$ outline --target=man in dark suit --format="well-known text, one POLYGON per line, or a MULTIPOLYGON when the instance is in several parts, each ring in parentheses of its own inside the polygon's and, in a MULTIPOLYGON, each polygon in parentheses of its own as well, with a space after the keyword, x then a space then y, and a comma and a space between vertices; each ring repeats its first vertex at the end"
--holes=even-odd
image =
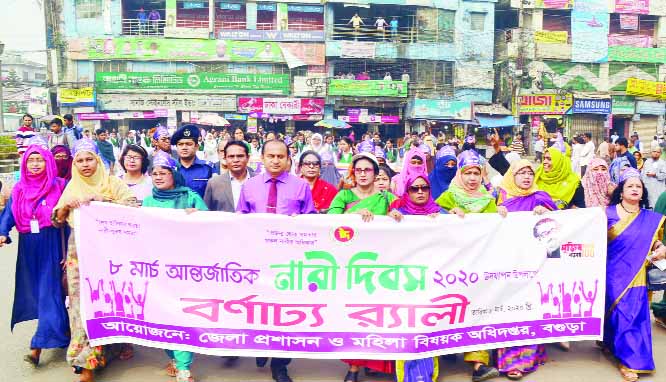
POLYGON ((248 168, 249 154, 247 146, 243 141, 230 141, 224 148, 225 157, 228 170, 226 173, 215 176, 208 182, 204 195, 204 200, 210 211, 214 211, 235 212, 240 196, 241 188, 244 182, 255 175, 252 169, 248 168))

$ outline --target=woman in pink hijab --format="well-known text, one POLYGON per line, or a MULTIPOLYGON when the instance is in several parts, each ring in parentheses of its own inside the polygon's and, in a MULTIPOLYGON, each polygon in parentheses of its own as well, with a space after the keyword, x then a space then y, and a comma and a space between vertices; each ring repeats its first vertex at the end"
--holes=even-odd
POLYGON ((582 181, 585 197, 585 207, 607 207, 611 196, 616 186, 612 183, 606 160, 595 158, 589 162, 588 169, 583 177, 582 181))
POLYGON ((401 172, 392 178, 391 190, 396 195, 404 195, 406 190, 408 180, 419 176, 423 176, 427 178, 428 174, 427 173, 426 154, 422 150, 417 147, 412 147, 405 156, 403 166, 401 172))

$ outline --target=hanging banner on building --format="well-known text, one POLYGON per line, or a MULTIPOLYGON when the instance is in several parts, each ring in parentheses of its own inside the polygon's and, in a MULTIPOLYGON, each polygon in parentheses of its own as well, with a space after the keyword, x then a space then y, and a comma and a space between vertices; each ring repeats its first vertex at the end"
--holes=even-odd
POLYGON ((535 42, 540 43, 551 43, 566 44, 568 41, 568 31, 550 31, 542 30, 540 31, 535 31, 534 34, 535 42))
POLYGON ((4 100, 2 105, 4 113, 21 114, 28 113, 28 109, 29 103, 26 101, 8 101, 4 100))
POLYGON ((567 114, 573 105, 573 98, 571 94, 560 95, 556 94, 540 94, 536 95, 524 95, 520 96, 520 114, 567 114))
POLYGON ((574 114, 580 113, 581 114, 602 114, 606 115, 611 113, 611 106, 612 104, 611 99, 583 99, 575 98, 572 110, 574 114))
POLYGON ((135 90, 139 91, 150 90, 200 90, 218 93, 228 92, 233 94, 244 93, 260 93, 289 94, 291 86, 288 74, 258 74, 214 73, 174 73, 152 72, 96 72, 95 77, 97 89, 101 91, 108 90, 135 90))
POLYGON ((312 42, 323 42, 325 39, 325 34, 323 30, 319 31, 300 31, 284 30, 280 31, 276 30, 229 30, 223 29, 218 32, 218 39, 225 40, 238 40, 261 41, 289 41, 312 42))
POLYGON ((605 308, 606 220, 602 208, 552 212, 547 217, 526 213, 509 214, 506 218, 476 214, 462 220, 450 215, 435 219, 408 216, 400 224, 381 216, 368 225, 356 215, 320 216, 242 215, 218 212, 198 212, 188 215, 182 210, 125 207, 111 204, 94 203, 77 211, 77 249, 81 282, 81 316, 91 344, 130 343, 164 349, 185 350, 214 355, 296 357, 334 359, 415 359, 445 354, 509 346, 602 339, 605 308), (159 240, 166 232, 194 232, 209 239, 209 245, 198 247, 196 256, 182 256, 194 250, 188 240, 159 240), (219 251, 232 243, 243 243, 242 251, 219 251), (446 246, 447 241, 461 244, 446 246))
POLYGON ((328 92, 329 96, 364 96, 393 97, 408 97, 408 81, 369 80, 357 80, 331 79, 329 83, 328 92))
POLYGON ((639 114, 653 115, 662 116, 666 113, 666 103, 643 101, 636 101, 636 113, 639 114))
POLYGON ((34 87, 30 89, 30 99, 28 107, 28 113, 33 115, 35 117, 40 117, 45 116, 50 113, 48 112, 49 94, 49 88, 34 87))
MULTIPOLYGON (((653 39, 651 36, 639 35, 632 35, 610 34, 608 38, 609 49, 614 46, 627 46, 643 48, 651 48, 653 44, 653 39)), ((609 60, 610 60, 612 56, 609 51, 609 60)))
POLYGON ((408 104, 406 114, 408 118, 419 119, 443 119, 466 120, 472 120, 472 106, 470 102, 441 99, 420 99, 416 98, 408 104))
POLYGON ((101 93, 97 95, 98 106, 100 110, 115 110, 122 111, 126 110, 137 111, 146 111, 164 108, 183 111, 195 110, 200 111, 236 111, 236 96, 197 94, 143 94, 139 93, 125 94, 107 94, 101 93))
POLYGON ((83 88, 74 89, 60 88, 58 90, 58 100, 61 106, 72 107, 95 107, 95 93, 93 87, 85 87, 83 88))
POLYGON ((535 0, 534 5, 535 8, 558 9, 572 9, 574 6, 574 0, 535 0))
POLYGON ((611 46, 609 49, 609 61, 628 62, 651 63, 655 63, 666 64, 666 48, 642 48, 631 46, 611 46))
POLYGON ((400 122, 400 117, 396 115, 384 115, 362 114, 358 114, 352 115, 350 112, 350 115, 338 115, 337 118, 339 120, 350 123, 371 123, 392 124, 396 124, 400 122))
POLYGON ((293 76, 293 95, 299 97, 322 97, 326 96, 329 79, 323 74, 322 75, 302 76, 293 76))
POLYGON ((376 54, 376 43, 374 42, 343 41, 340 42, 341 49, 340 58, 367 58, 374 59, 376 54))
POLYGON ((294 50, 304 48, 304 44, 298 43, 294 44, 265 41, 246 41, 195 39, 174 39, 152 38, 120 37, 101 39, 77 39, 71 40, 68 46, 71 59, 80 60, 112 59, 145 60, 151 61, 156 60, 222 61, 233 62, 288 62, 282 54, 285 49, 291 57, 295 55, 306 65, 325 65, 325 51, 324 44, 307 44, 307 52, 302 55, 294 54, 294 50))
POLYGON ((634 14, 621 14, 619 15, 620 19, 620 28, 624 30, 638 30, 639 23, 639 19, 638 15, 634 14))
POLYGON ((627 81, 626 92, 628 95, 643 96, 652 97, 662 99, 666 99, 666 82, 661 82, 644 80, 636 78, 629 78, 627 81))
POLYGON ((294 68, 309 65, 325 65, 325 44, 299 43, 279 43, 285 61, 289 68, 294 68))
MULTIPOLYGON (((648 14, 650 10, 650 0, 615 0, 615 13, 643 14, 648 14)), ((655 1, 661 1, 659 0, 652 0, 655 1)))
POLYGON ((633 115, 635 112, 635 101, 634 97, 624 96, 617 96, 613 95, 612 98, 612 115, 633 115))
POLYGON ((166 109, 158 109, 153 111, 134 111, 114 113, 81 113, 77 114, 77 119, 82 121, 85 120, 112 120, 135 119, 144 119, 169 118, 169 111, 166 109))
POLYGON ((592 12, 573 9, 571 19, 572 41, 572 62, 582 62, 599 63, 608 61, 609 14, 602 12, 592 12))
POLYGON ((302 115, 317 114, 323 114, 325 102, 324 98, 271 98, 249 97, 238 97, 238 113, 258 113, 291 115, 298 114, 302 115))

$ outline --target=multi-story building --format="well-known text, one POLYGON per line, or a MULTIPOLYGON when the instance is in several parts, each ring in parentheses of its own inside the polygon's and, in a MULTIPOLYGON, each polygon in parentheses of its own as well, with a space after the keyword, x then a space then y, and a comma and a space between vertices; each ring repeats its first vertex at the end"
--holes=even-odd
POLYGON ((260 125, 266 130, 290 131, 313 128, 314 123, 323 118, 341 119, 352 125, 357 134, 370 130, 400 137, 405 130, 431 128, 447 129, 474 123, 473 103, 492 103, 494 81, 493 60, 494 0, 441 0, 434 2, 394 0, 371 1, 311 0, 285 1, 201 0, 51 0, 46 3, 48 26, 54 33, 48 36, 53 83, 65 88, 94 88, 96 107, 78 107, 76 102, 62 103, 60 113, 75 111, 84 122, 123 129, 148 128, 160 123, 175 126, 182 122, 197 122, 214 112, 227 119, 232 125, 253 131, 260 125), (384 30, 378 27, 380 16, 387 22, 384 30), (357 26, 352 19, 355 14, 362 20, 357 26))
POLYGON ((46 65, 26 59, 21 53, 8 51, 0 57, 2 64, 2 69, 1 78, 6 82, 14 77, 17 83, 11 83, 8 85, 21 86, 44 86, 47 80, 47 74, 46 65))
POLYGON ((625 137, 635 131, 647 142, 663 130, 665 104, 659 101, 658 95, 647 92, 638 93, 626 85, 631 78, 645 80, 649 83, 663 79, 666 70, 666 1, 589 0, 583 1, 557 0, 505 0, 498 4, 496 47, 497 60, 505 64, 498 65, 498 98, 508 105, 512 105, 521 122, 530 127, 535 135, 542 122, 551 134, 557 128, 563 128, 566 135, 591 132, 597 141, 613 132, 625 137), (636 93, 647 97, 634 97, 636 93))

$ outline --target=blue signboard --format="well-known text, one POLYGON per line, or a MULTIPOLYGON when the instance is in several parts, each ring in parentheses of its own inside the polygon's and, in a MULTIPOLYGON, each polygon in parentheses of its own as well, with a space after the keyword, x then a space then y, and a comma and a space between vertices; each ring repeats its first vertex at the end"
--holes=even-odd
POLYGON ((276 10, 276 5, 274 4, 257 3, 257 10, 260 11, 268 11, 275 12, 276 10))
POLYGON ((573 112, 575 114, 610 114, 612 107, 612 103, 611 99, 574 99, 573 112))
POLYGON ((325 7, 321 6, 301 5, 288 5, 288 12, 292 12, 313 13, 323 13, 325 7))
POLYGON ((220 3, 220 9, 225 10, 230 10, 237 11, 241 9, 241 4, 233 3, 226 3, 222 2, 224 3, 220 3))
POLYGON ((183 3, 183 9, 203 9, 204 7, 204 2, 188 1, 187 1, 183 3))

